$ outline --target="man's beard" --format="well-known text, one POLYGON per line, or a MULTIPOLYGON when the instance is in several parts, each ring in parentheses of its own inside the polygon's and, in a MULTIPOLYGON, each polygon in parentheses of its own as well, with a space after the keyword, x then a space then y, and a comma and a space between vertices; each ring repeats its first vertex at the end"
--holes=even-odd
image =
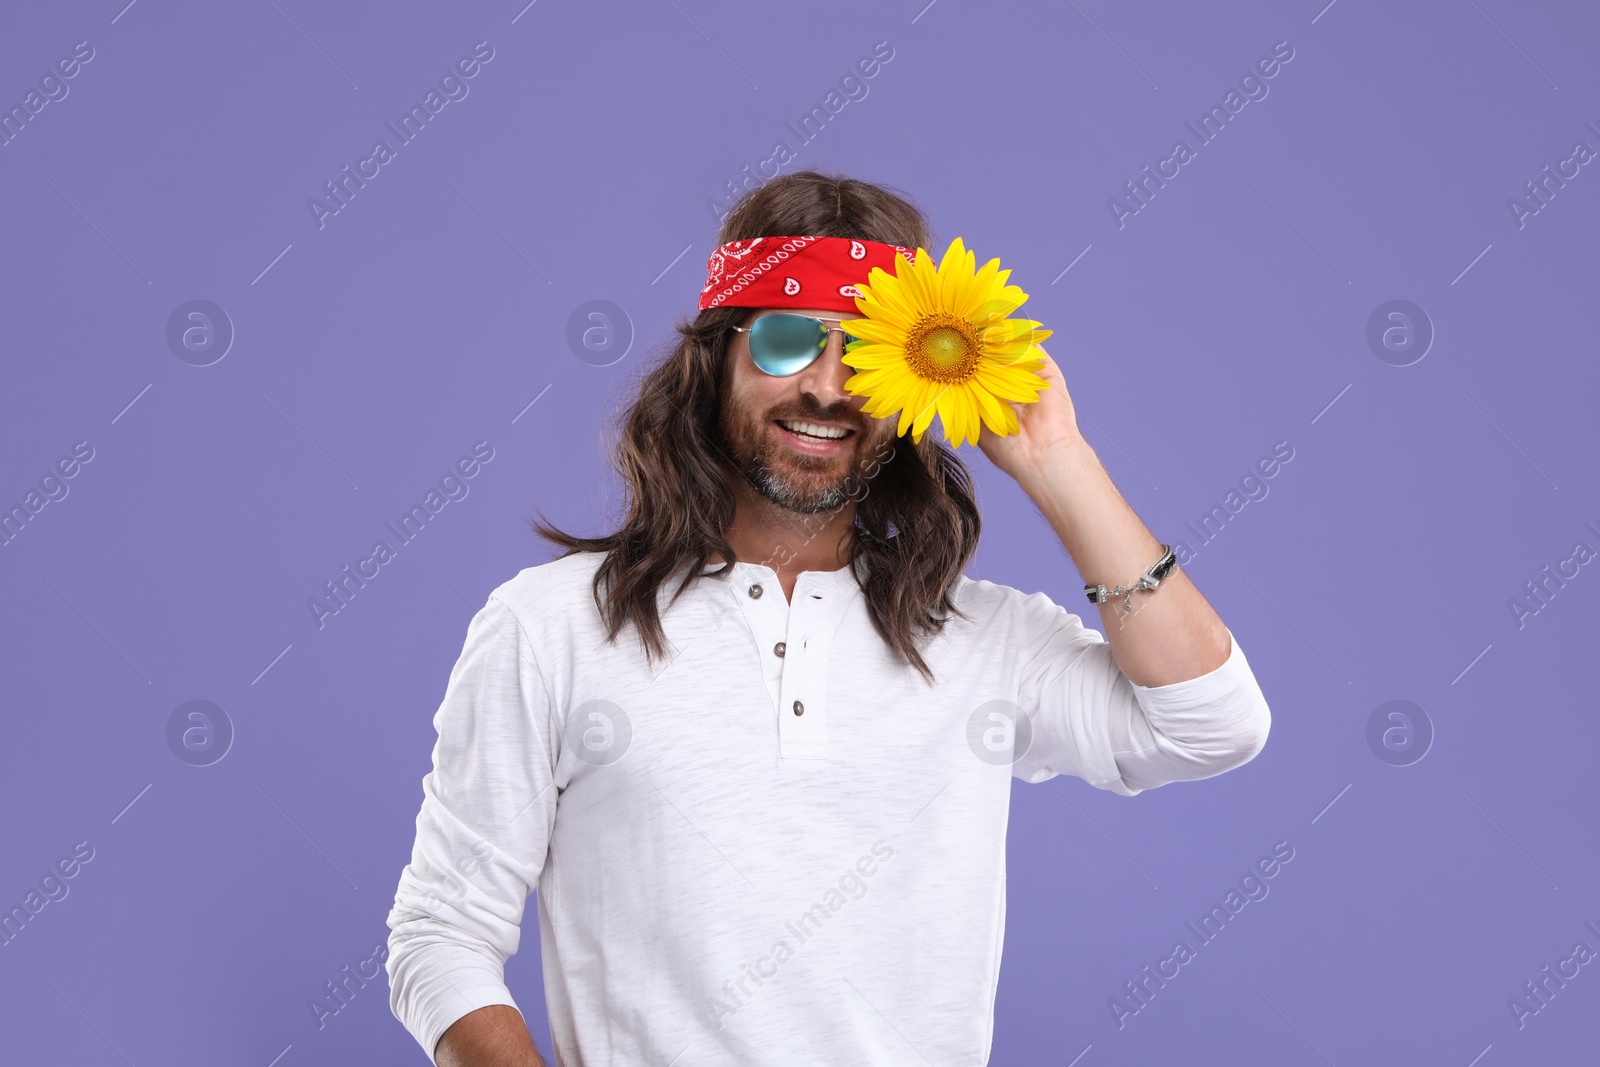
MULTIPOLYGON (((840 456, 826 457, 808 456, 772 442, 769 429, 773 424, 766 416, 754 422, 740 421, 735 432, 729 433, 729 419, 738 419, 738 413, 725 410, 722 430, 728 457, 750 485, 775 505, 789 511, 802 514, 814 514, 838 510, 865 487, 860 473, 862 429, 856 426, 840 456), (824 478, 822 472, 830 468, 837 469, 839 474, 824 478)), ((813 415, 818 421, 848 421, 837 417, 829 418, 813 415)))

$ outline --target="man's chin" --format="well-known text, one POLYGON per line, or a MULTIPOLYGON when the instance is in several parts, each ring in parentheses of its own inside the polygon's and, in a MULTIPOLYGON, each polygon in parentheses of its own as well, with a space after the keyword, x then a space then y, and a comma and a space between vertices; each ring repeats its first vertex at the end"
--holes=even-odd
POLYGON ((809 514, 837 510, 850 500, 850 479, 846 477, 832 477, 821 483, 813 479, 801 477, 776 469, 768 462, 759 477, 752 479, 756 487, 767 500, 786 510, 802 514, 809 514))

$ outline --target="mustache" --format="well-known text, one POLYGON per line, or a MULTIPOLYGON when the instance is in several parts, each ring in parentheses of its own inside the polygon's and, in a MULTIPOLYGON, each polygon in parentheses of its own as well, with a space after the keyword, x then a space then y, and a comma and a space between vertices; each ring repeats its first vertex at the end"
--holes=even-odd
POLYGON ((863 429, 861 420, 853 409, 846 407, 841 409, 826 411, 819 408, 797 413, 774 413, 768 416, 772 419, 787 421, 811 421, 825 423, 836 423, 850 427, 859 431, 863 429))

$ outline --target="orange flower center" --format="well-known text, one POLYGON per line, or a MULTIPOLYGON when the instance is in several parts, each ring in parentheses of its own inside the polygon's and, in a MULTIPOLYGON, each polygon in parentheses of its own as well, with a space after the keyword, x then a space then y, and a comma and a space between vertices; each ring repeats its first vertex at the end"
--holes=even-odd
POLYGON ((911 329, 906 346, 906 358, 911 369, 922 378, 948 384, 965 381, 972 376, 980 363, 981 349, 977 334, 972 325, 960 317, 944 312, 936 312, 925 316, 911 329))

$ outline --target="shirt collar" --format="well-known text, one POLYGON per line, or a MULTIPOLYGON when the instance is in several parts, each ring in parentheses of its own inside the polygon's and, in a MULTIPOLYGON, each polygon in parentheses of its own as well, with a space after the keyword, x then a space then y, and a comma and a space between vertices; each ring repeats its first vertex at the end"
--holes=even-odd
MULTIPOLYGON (((798 572, 795 589, 805 588, 842 593, 848 593, 859 589, 867 571, 865 558, 857 559, 854 567, 848 565, 831 571, 813 570, 798 572)), ((779 579, 775 568, 762 564, 735 560, 731 574, 735 582, 741 579, 758 582, 765 581, 776 585, 779 579)), ((719 563, 711 563, 702 568, 702 574, 710 574, 723 566, 719 563)))

